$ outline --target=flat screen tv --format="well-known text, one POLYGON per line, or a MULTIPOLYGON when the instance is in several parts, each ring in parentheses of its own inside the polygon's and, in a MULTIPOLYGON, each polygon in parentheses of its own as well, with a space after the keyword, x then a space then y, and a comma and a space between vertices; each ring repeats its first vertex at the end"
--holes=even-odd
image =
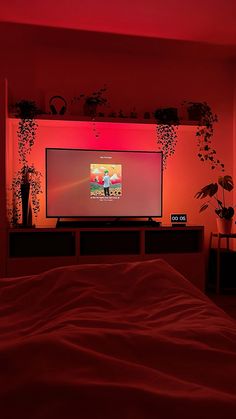
POLYGON ((149 218, 162 216, 162 153, 153 151, 124 151, 72 149, 46 148, 46 216, 59 218, 100 217, 119 217, 149 218))

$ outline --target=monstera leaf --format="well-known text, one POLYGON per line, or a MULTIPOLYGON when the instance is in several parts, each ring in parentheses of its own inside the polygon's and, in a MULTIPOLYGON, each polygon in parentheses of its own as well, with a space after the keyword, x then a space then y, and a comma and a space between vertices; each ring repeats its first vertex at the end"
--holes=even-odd
POLYGON ((200 191, 195 194, 195 198, 202 198, 200 199, 207 197, 207 196, 211 197, 215 195, 218 190, 218 184, 216 183, 211 183, 202 188, 200 191))
POLYGON ((218 180, 219 185, 224 189, 228 191, 231 191, 234 187, 234 185, 232 177, 228 175, 224 176, 220 176, 218 180))
POLYGON ((220 176, 217 183, 211 183, 205 186, 199 191, 195 194, 195 198, 200 199, 204 198, 209 197, 208 201, 203 203, 200 208, 198 212, 203 212, 208 208, 212 198, 214 198, 216 205, 215 212, 217 216, 224 219, 229 220, 234 216, 234 209, 232 206, 226 207, 225 202, 225 197, 224 190, 229 192, 233 190, 234 186, 233 179, 229 174, 224 176, 220 176), (219 190, 221 186, 222 197, 221 199, 218 197, 220 190, 219 190))

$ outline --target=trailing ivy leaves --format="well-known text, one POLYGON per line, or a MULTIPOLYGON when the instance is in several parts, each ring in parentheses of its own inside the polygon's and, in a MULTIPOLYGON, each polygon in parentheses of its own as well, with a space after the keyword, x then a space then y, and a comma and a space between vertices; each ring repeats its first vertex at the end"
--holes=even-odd
POLYGON ((27 157, 30 153, 33 146, 35 142, 36 135, 36 131, 38 126, 37 122, 33 119, 24 118, 19 121, 17 133, 18 139, 18 144, 19 162, 23 164, 23 166, 27 166, 27 157))
POLYGON ((175 149, 177 142, 177 134, 179 123, 178 113, 176 108, 161 108, 154 111, 154 116, 157 122, 156 133, 157 131, 157 143, 163 153, 163 168, 165 169, 167 166, 167 159, 175 153, 175 149))
POLYGON ((224 172, 224 165, 216 156, 216 150, 212 146, 212 139, 214 132, 214 126, 215 122, 218 122, 218 118, 216 114, 213 113, 210 107, 207 102, 187 102, 187 108, 190 120, 197 120, 197 129, 196 133, 197 141, 197 145, 199 150, 198 154, 198 158, 203 162, 207 162, 211 165, 211 169, 214 169, 218 167, 224 172))
POLYGON ((36 170, 33 164, 30 166, 22 166, 22 168, 16 172, 13 178, 11 186, 12 194, 12 206, 9 210, 9 217, 10 215, 12 225, 17 225, 22 215, 21 204, 22 203, 21 186, 23 184, 30 183, 31 201, 33 212, 36 218, 40 209, 40 205, 39 194, 42 193, 41 183, 42 175, 40 171, 36 170))
POLYGON ((14 175, 11 186, 12 196, 12 207, 8 209, 12 225, 17 225, 19 222, 22 215, 22 196, 21 185, 29 183, 30 185, 30 194, 33 214, 37 217, 40 207, 39 194, 42 193, 41 182, 42 176, 41 172, 37 170, 33 163, 29 164, 28 159, 35 142, 38 125, 35 119, 36 115, 42 112, 37 107, 34 102, 25 100, 23 100, 13 105, 16 110, 16 114, 20 119, 18 125, 17 135, 18 139, 18 145, 19 163, 21 167, 14 175))
POLYGON ((162 125, 157 125, 156 131, 157 133, 157 143, 160 147, 163 153, 163 168, 167 168, 167 159, 175 153, 175 149, 177 142, 177 130, 178 126, 169 125, 165 125, 161 124, 162 125))

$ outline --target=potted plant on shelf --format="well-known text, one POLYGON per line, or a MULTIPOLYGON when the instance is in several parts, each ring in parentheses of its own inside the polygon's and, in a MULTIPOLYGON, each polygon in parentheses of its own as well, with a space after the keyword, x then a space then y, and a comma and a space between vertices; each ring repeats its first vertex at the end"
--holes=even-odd
POLYGON ((96 91, 94 91, 91 95, 85 96, 84 94, 84 104, 83 108, 84 112, 84 115, 89 116, 96 116, 97 112, 97 107, 102 105, 106 105, 108 104, 108 100, 107 99, 104 95, 107 89, 105 85, 104 87, 96 91))
POLYGON ((197 123, 196 138, 197 136, 197 145, 199 150, 198 154, 198 158, 203 162, 208 162, 211 166, 212 170, 218 167, 224 172, 224 165, 216 156, 216 150, 212 146, 212 140, 214 132, 214 124, 219 121, 217 115, 213 113, 210 107, 207 102, 194 102, 185 102, 186 106, 187 106, 188 118, 191 121, 196 121, 197 123))
POLYGON ((203 187, 200 191, 195 194, 195 198, 199 199, 203 199, 209 197, 207 201, 202 204, 199 211, 202 212, 206 210, 210 205, 212 205, 217 216, 217 225, 219 233, 226 234, 230 234, 232 227, 232 222, 234 214, 234 208, 231 206, 226 206, 225 191, 229 192, 233 190, 234 186, 233 179, 229 174, 224 176, 219 176, 218 181, 214 183, 211 183, 203 187), (219 188, 221 188, 221 197, 219 197, 219 188), (214 198, 215 206, 212 202, 212 198, 214 198))
POLYGON ((36 115, 42 113, 33 101, 23 100, 13 105, 16 110, 15 116, 20 118, 17 132, 19 161, 21 168, 14 174, 11 186, 13 203, 10 212, 11 221, 12 225, 19 225, 20 218, 22 222, 21 226, 26 227, 32 227, 32 212, 36 218, 40 209, 39 194, 42 193, 41 184, 41 180, 42 176, 41 172, 36 169, 33 163, 29 163, 28 158, 30 154, 36 138, 36 132, 38 125, 35 119, 36 115))
POLYGON ((166 168, 167 164, 167 158, 174 154, 177 141, 177 133, 179 122, 178 112, 177 108, 160 108, 155 110, 154 114, 157 124, 156 133, 157 131, 157 144, 161 149, 163 153, 163 168, 166 168))

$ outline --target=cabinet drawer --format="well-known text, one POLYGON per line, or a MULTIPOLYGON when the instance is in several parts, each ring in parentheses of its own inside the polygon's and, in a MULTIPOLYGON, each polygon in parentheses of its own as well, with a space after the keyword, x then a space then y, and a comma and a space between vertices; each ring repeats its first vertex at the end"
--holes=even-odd
POLYGON ((9 257, 12 258, 35 257, 68 256, 76 256, 76 238, 74 232, 42 232, 38 231, 36 232, 13 232, 9 234, 9 257))
POLYGON ((162 253, 187 253, 198 252, 202 251, 202 230, 177 230, 171 229, 173 230, 153 231, 145 231, 145 253, 149 254, 162 253))
POLYGON ((138 231, 80 231, 80 255, 115 255, 140 254, 140 232, 138 231))

